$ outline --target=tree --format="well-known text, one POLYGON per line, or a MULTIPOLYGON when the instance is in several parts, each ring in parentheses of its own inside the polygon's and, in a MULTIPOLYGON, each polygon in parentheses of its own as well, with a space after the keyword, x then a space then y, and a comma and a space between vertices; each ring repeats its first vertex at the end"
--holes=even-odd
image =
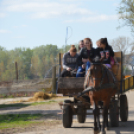
POLYGON ((37 78, 38 78, 38 74, 39 66, 39 58, 37 54, 35 57, 34 55, 31 59, 31 65, 32 63, 31 70, 32 74, 37 78))
POLYGON ((119 37, 117 38, 116 38, 110 41, 110 43, 112 46, 115 52, 116 51, 122 51, 123 53, 123 60, 124 64, 126 64, 130 63, 132 59, 131 60, 133 53, 134 55, 134 43, 133 42, 130 38, 126 37, 128 38, 124 37, 119 37))
POLYGON ((123 20, 125 22, 123 24, 119 26, 119 28, 123 26, 129 26, 130 27, 132 32, 134 32, 134 0, 122 0, 120 4, 120 6, 118 10, 119 15, 119 19, 123 20))
MULTIPOLYGON (((15 62, 17 62, 18 66, 18 70, 19 80, 39 78, 44 78, 45 74, 48 72, 50 74, 52 74, 51 69, 52 66, 58 64, 59 55, 59 51, 63 53, 63 48, 65 47, 58 48, 57 45, 47 44, 49 45, 43 45, 36 47, 32 49, 28 48, 16 48, 12 50, 8 50, 8 51, 4 48, 0 46, 0 81, 13 80, 15 79, 15 62)), ((67 45, 66 48, 66 52, 69 50, 71 45, 67 45)), ((78 46, 77 44, 76 46, 78 46)), ((58 71, 58 68, 57 69, 58 71)))

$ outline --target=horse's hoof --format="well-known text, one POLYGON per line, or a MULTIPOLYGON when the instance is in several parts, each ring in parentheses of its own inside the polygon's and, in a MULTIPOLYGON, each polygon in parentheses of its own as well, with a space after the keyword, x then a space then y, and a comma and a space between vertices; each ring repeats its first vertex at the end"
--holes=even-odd
POLYGON ((94 133, 92 134, 100 134, 100 131, 94 131, 94 133))
POLYGON ((106 134, 106 132, 100 132, 100 134, 106 134))
POLYGON ((106 134, 106 131, 101 131, 100 134, 106 134))

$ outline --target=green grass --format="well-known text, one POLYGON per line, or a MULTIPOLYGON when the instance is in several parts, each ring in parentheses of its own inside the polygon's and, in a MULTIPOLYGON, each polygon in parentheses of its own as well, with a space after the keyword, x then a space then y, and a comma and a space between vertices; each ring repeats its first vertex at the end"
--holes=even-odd
POLYGON ((21 114, 13 115, 15 114, 10 114, 8 115, 0 115, 0 129, 12 128, 19 127, 24 127, 35 124, 40 123, 42 122, 40 120, 40 122, 38 121, 34 121, 40 119, 45 115, 37 114, 32 115, 30 114, 21 114))
POLYGON ((44 119, 50 118, 54 116, 53 114, 48 114, 44 115, 40 114, 15 114, 17 115, 13 114, 9 114, 7 115, 0 115, 0 130, 5 130, 15 128, 19 129, 19 128, 23 129, 22 128, 26 129, 24 128, 29 128, 33 126, 35 127, 41 125, 50 126, 55 125, 60 123, 62 121, 57 120, 49 121, 44 119))
POLYGON ((42 102, 36 102, 25 104, 27 103, 22 103, 8 104, 0 104, 0 108, 4 108, 13 107, 21 107, 32 106, 41 105, 53 103, 58 101, 50 100, 50 101, 42 102))
POLYGON ((17 103, 15 104, 0 104, 0 108, 4 108, 13 107, 24 107, 29 106, 29 104, 17 103))
POLYGON ((48 104, 53 103, 58 101, 51 100, 50 101, 44 102, 36 102, 29 104, 33 106, 38 105, 48 104))

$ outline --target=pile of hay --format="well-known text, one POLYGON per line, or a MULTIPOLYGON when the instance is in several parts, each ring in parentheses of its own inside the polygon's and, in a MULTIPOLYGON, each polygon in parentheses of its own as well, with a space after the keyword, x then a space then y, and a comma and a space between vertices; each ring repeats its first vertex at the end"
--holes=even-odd
POLYGON ((44 100, 53 98, 57 97, 56 94, 48 94, 44 92, 36 92, 33 97, 27 100, 22 100, 22 99, 18 101, 13 101, 9 103, 15 103, 28 102, 33 102, 44 101, 44 100))
POLYGON ((36 92, 32 98, 28 99, 27 103, 28 102, 32 102, 39 101, 43 101, 47 99, 52 99, 50 98, 58 97, 54 94, 49 94, 42 92, 36 92))

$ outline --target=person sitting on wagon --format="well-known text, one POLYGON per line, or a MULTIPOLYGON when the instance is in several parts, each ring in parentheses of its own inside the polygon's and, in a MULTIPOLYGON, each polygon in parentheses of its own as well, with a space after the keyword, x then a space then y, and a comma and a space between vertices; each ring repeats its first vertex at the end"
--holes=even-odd
POLYGON ((95 50, 92 46, 92 40, 89 38, 85 38, 84 41, 84 46, 86 46, 82 48, 79 54, 77 61, 77 63, 79 67, 77 71, 76 77, 84 77, 85 73, 82 73, 84 69, 87 70, 88 70, 88 69, 90 66, 90 61, 91 63, 95 55, 95 50))
POLYGON ((63 70, 61 74, 61 77, 73 77, 71 76, 76 77, 76 73, 71 73, 71 71, 72 71, 76 72, 78 67, 76 63, 78 56, 76 47, 73 45, 72 45, 70 49, 67 53, 64 54, 62 61, 63 66, 63 70))
POLYGON ((84 45, 84 41, 82 40, 80 40, 78 48, 79 53, 81 49, 85 47, 84 45))
MULTIPOLYGON (((85 68, 82 68, 82 66, 78 66, 78 68, 79 69, 76 71, 80 73, 78 74, 77 72, 76 76, 77 77, 84 77, 85 73, 85 68)), ((79 55, 81 51, 85 46, 84 45, 84 41, 82 39, 79 43, 78 49, 78 53, 79 55)), ((81 60, 77 61, 79 62, 78 65, 81 64, 81 60)), ((82 64, 84 64, 83 62, 82 64)))
MULTIPOLYGON (((101 39, 100 39, 98 40, 97 40, 96 44, 97 46, 96 51, 103 51, 103 47, 102 49, 100 46, 101 41, 100 43, 101 39)), ((117 64, 118 63, 116 59, 116 57, 112 57, 111 55, 110 59, 110 63, 112 67, 116 61, 117 64)), ((112 49, 112 51, 113 51, 112 47, 108 44, 107 45, 108 47, 112 49)), ((107 39, 106 37, 105 39, 107 39)))
POLYGON ((114 52, 112 48, 108 43, 107 38, 101 38, 100 41, 100 47, 96 49, 96 56, 100 58, 100 62, 101 60, 103 64, 104 64, 109 68, 113 67, 111 65, 111 58, 115 57, 114 56, 114 52))

